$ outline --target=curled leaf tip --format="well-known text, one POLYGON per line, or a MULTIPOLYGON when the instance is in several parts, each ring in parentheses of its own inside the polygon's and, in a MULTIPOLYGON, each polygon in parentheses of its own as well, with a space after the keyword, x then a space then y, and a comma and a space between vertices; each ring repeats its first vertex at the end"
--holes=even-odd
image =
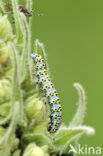
POLYGON ((73 119, 70 124, 70 126, 77 126, 82 125, 82 124, 84 120, 86 109, 86 99, 85 92, 81 84, 77 83, 74 83, 73 85, 76 89, 78 93, 79 97, 78 105, 76 106, 78 106, 76 114, 75 114, 73 119))
POLYGON ((44 44, 38 41, 40 40, 36 39, 35 44, 35 52, 36 52, 45 58, 46 58, 46 54, 44 48, 44 44))
POLYGON ((95 133, 95 129, 93 127, 87 126, 80 126, 80 128, 84 130, 87 136, 88 135, 89 136, 90 135, 94 135, 95 133))

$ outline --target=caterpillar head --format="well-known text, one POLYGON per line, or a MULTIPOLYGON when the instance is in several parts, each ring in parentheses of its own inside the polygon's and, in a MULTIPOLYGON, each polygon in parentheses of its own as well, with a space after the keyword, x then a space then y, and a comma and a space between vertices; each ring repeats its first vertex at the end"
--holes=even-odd
POLYGON ((34 61, 37 56, 37 53, 29 55, 31 56, 34 61))

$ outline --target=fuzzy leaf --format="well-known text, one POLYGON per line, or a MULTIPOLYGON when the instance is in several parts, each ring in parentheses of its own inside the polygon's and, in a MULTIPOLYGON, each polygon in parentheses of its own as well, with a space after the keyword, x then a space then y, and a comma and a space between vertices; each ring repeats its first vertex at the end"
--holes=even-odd
POLYGON ((79 126, 77 127, 68 127, 70 128, 66 127, 61 127, 56 134, 54 138, 54 144, 57 148, 62 149, 60 148, 64 148, 64 145, 65 147, 68 142, 69 142, 69 143, 75 139, 79 137, 83 134, 86 133, 84 134, 90 135, 94 134, 94 129, 90 127, 86 126, 79 126))
POLYGON ((46 58, 45 55, 44 47, 43 43, 40 43, 38 39, 35 41, 35 51, 40 55, 46 58))
POLYGON ((0 115, 3 116, 7 116, 10 109, 10 103, 2 103, 4 104, 0 105, 0 115))
POLYGON ((16 150, 13 154, 13 156, 20 156, 20 152, 22 152, 20 150, 16 150))
MULTIPOLYGON (((35 43, 35 47, 34 50, 36 54, 37 52, 37 54, 42 56, 45 60, 46 66, 47 69, 48 67, 48 65, 46 59, 47 58, 46 55, 44 47, 44 44, 38 41, 40 40, 36 39, 35 43)), ((32 55, 31 54, 31 56, 32 56, 32 55)), ((49 73, 49 70, 48 71, 49 73)))
POLYGON ((73 121, 71 121, 69 126, 71 127, 72 126, 77 126, 82 125, 85 115, 86 109, 86 99, 85 92, 82 86, 78 83, 74 83, 74 86, 78 92, 79 97, 79 101, 77 105, 78 105, 77 111, 72 120, 73 121))
POLYGON ((8 103, 6 102, 10 103, 8 101, 10 100, 11 86, 11 84, 8 80, 4 79, 2 80, 0 80, 0 105, 4 103, 8 103))
POLYGON ((51 145, 51 141, 45 134, 41 133, 29 133, 31 134, 26 134, 23 136, 23 140, 29 142, 34 142, 38 145, 46 145, 50 146, 51 145))
POLYGON ((18 53, 14 45, 14 44, 11 43, 11 44, 13 51, 13 57, 12 59, 14 71, 13 72, 13 82, 12 87, 13 85, 12 92, 12 100, 11 98, 12 108, 13 106, 15 102, 15 101, 19 101, 20 107, 19 112, 20 110, 19 115, 19 120, 18 124, 21 126, 25 127, 27 124, 26 117, 24 112, 23 97, 22 92, 20 86, 19 73, 18 60, 19 62, 18 53))
MULTIPOLYGON (((72 120, 73 121, 71 121, 69 126, 71 127, 74 126, 72 127, 77 126, 78 126, 82 125, 84 120, 86 109, 86 97, 85 92, 81 84, 77 83, 73 83, 75 84, 73 85, 76 89, 78 93, 79 97, 79 102, 78 100, 77 107, 78 105, 77 111, 74 116, 72 120)), ((75 139, 73 143, 76 148, 76 143, 78 142, 78 138, 76 139, 75 139)), ((67 150, 66 148, 65 150, 67 150)), ((74 155, 76 156, 76 154, 74 155)), ((67 147, 68 149, 68 146, 67 147)))
POLYGON ((5 124, 9 122, 7 121, 9 121, 11 117, 11 113, 9 112, 8 116, 4 117, 1 117, 0 120, 0 125, 4 125, 5 124))
POLYGON ((0 126, 0 140, 2 138, 5 133, 5 131, 6 129, 0 126))

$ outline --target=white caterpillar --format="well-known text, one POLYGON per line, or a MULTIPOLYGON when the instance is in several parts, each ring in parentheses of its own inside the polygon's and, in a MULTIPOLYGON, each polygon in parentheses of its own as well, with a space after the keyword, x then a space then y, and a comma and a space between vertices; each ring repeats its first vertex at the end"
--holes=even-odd
POLYGON ((51 116, 50 114, 51 121, 49 126, 48 127, 48 131, 52 133, 56 132, 58 129, 60 125, 62 118, 61 120, 62 109, 60 104, 60 100, 58 96, 58 93, 57 93, 55 88, 48 75, 48 73, 46 65, 45 60, 42 56, 37 54, 36 52, 35 54, 33 54, 31 55, 33 60, 34 60, 35 68, 35 72, 33 73, 37 76, 38 80, 38 83, 41 84, 42 88, 40 88, 44 91, 45 95, 48 99, 49 103, 51 107, 51 116))

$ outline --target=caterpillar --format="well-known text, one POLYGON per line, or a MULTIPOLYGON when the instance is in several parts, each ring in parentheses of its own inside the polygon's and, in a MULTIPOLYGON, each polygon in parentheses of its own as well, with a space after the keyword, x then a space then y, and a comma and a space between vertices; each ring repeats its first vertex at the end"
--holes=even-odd
POLYGON ((50 77, 49 79, 46 63, 44 57, 43 57, 40 55, 36 53, 34 54, 31 55, 31 56, 34 61, 35 67, 35 71, 34 73, 37 77, 37 82, 42 86, 41 88, 44 92, 45 95, 48 99, 50 106, 51 112, 50 119, 51 119, 50 123, 48 127, 48 131, 51 133, 53 133, 57 131, 59 127, 62 120, 61 116, 62 114, 62 108, 60 104, 60 100, 58 96, 58 94, 55 88, 53 82, 52 84, 50 77))

